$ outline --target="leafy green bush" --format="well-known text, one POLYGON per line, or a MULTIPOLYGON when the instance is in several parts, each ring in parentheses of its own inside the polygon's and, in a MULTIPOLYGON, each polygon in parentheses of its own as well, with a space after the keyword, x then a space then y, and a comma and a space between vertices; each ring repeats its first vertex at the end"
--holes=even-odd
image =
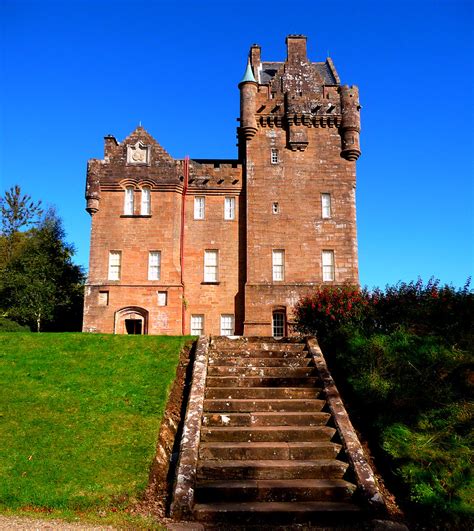
POLYGON ((29 332, 30 328, 27 326, 21 325, 16 322, 11 320, 4 317, 0 317, 0 332, 29 332))
POLYGON ((296 327, 300 333, 316 335, 325 353, 339 386, 350 401, 352 418, 358 420, 359 428, 371 437, 375 450, 385 457, 386 471, 391 470, 401 483, 400 492, 405 494, 405 507, 410 507, 428 523, 458 528, 474 524, 472 508, 469 503, 473 498, 472 462, 473 456, 473 405, 472 400, 474 365, 472 356, 474 340, 474 294, 470 287, 470 279, 462 289, 439 285, 439 281, 431 279, 426 285, 420 280, 370 291, 352 286, 324 287, 300 301, 295 307, 296 327))

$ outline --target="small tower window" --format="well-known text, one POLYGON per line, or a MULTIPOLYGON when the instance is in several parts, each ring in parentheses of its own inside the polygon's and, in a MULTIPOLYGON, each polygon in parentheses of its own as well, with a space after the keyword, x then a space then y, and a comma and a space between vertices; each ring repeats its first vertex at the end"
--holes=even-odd
POLYGON ((224 211, 224 219, 227 220, 234 220, 235 218, 235 197, 227 197, 225 198, 224 211))
POLYGON ((121 274, 121 251, 114 251, 109 251, 109 263, 108 280, 120 280, 121 274))
POLYGON ((274 164, 278 164, 279 162, 279 158, 278 149, 274 148, 271 148, 271 163, 274 164))
POLYGON ((124 215, 133 215, 134 213, 134 190, 133 186, 127 186, 125 190, 124 207, 124 215))
POLYGON ((322 193, 321 196, 322 214, 322 218, 325 219, 331 218, 331 194, 327 193, 322 193))
POLYGON ((161 272, 161 251, 149 251, 148 272, 148 280, 159 280, 161 272))
POLYGON ((277 202, 273 202, 272 205, 272 213, 274 214, 278 214, 280 211, 279 203, 277 202))
POLYGON ((322 267, 323 281, 334 281, 335 279, 334 250, 322 250, 322 267))
POLYGON ((285 250, 272 250, 272 273, 273 281, 284 281, 284 272, 285 254, 285 250))
POLYGON ((194 219, 199 220, 203 220, 205 217, 205 197, 200 196, 196 196, 194 199, 194 219))
POLYGON ((149 187, 143 187, 141 193, 141 215, 150 215, 151 211, 151 191, 149 187))

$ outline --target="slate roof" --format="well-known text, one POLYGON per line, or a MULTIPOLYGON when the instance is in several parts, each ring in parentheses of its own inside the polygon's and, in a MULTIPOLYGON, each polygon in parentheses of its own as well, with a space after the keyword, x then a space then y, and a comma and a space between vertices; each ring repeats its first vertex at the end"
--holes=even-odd
MULTIPOLYGON (((262 68, 259 74, 259 80, 260 84, 268 84, 273 78, 277 72, 280 67, 285 63, 282 62, 262 62, 262 68)), ((317 70, 324 82, 324 84, 331 85, 337 85, 338 83, 327 64, 328 63, 312 63, 313 67, 317 70)))

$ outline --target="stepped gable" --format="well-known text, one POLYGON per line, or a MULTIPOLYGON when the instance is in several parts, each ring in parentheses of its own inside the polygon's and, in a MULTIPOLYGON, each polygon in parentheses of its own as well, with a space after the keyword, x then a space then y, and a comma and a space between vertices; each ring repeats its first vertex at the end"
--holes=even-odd
POLYGON ((122 189, 124 184, 137 186, 145 184, 156 190, 164 185, 181 186, 182 180, 182 161, 173 159, 167 152, 142 126, 138 126, 135 130, 122 141, 118 142, 114 136, 108 134, 104 139, 104 160, 89 159, 86 190, 86 196, 88 200, 98 187, 97 182, 100 188, 113 191, 122 189))

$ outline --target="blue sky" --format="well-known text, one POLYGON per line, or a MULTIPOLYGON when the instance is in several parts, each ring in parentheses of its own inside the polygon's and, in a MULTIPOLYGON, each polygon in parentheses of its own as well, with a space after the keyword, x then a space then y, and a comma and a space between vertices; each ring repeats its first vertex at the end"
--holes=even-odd
POLYGON ((257 1, 154 1, 88 0, 50 1, 0 0, 1 59, 0 82, 0 191, 17 183, 34 198, 55 205, 64 222, 68 240, 77 247, 76 261, 87 267, 90 219, 84 208, 86 159, 103 157, 103 135, 112 134, 122 141, 140 122, 173 157, 236 157, 235 136, 239 106, 238 83, 244 71, 250 44, 261 44, 263 60, 285 60, 285 35, 297 32, 308 36, 308 54, 312 61, 323 61, 329 52, 343 83, 359 85, 362 107, 362 155, 358 162, 357 210, 361 284, 371 286, 433 276, 460 286, 474 270, 474 177, 473 2, 468 0, 394 1, 257 1))

